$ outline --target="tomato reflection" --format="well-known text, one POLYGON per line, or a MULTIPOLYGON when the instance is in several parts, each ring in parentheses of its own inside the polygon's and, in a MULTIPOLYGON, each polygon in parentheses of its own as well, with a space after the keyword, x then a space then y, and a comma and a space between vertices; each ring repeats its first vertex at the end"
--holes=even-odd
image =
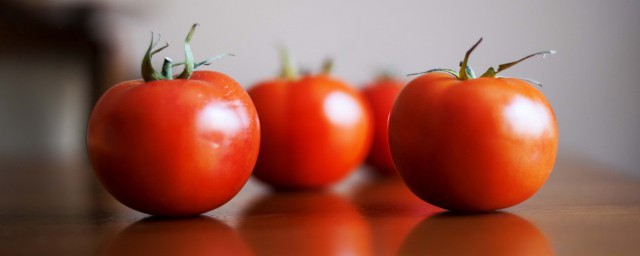
POLYGON ((414 227, 427 216, 435 214, 444 210, 426 203, 413 194, 402 181, 400 177, 378 176, 368 182, 357 187, 354 192, 352 200, 360 209, 365 216, 371 228, 373 250, 375 255, 397 255, 404 240, 411 230, 414 227))
POLYGON ((448 212, 428 218, 423 221, 411 231, 401 248, 400 255, 534 255, 554 255, 551 247, 544 235, 533 224, 514 214, 498 212, 474 215, 458 215, 448 212))
POLYGON ((235 231, 225 224, 212 218, 202 216, 197 218, 187 219, 171 219, 149 218, 139 221, 129 226, 121 232, 117 236, 108 246, 105 255, 252 255, 249 248, 235 231))
POLYGON ((240 224, 240 233, 255 251, 269 255, 371 255, 369 231, 364 220, 356 208, 348 201, 337 195, 326 192, 316 191, 314 192, 286 193, 276 193, 259 200, 246 211, 240 224))

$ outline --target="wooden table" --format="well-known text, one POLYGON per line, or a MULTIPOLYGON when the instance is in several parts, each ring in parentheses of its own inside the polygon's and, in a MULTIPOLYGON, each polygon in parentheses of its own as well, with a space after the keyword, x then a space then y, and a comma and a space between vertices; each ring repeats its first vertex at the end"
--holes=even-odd
POLYGON ((108 195, 97 183, 90 169, 82 159, 74 161, 20 159, 0 160, 0 255, 272 255, 454 255, 458 254, 491 255, 640 255, 640 179, 620 174, 588 160, 561 155, 549 181, 534 197, 519 205, 500 212, 477 215, 457 215, 444 212, 417 199, 398 180, 378 179, 367 174, 369 170, 362 168, 345 181, 327 191, 283 194, 274 193, 257 181, 251 180, 238 196, 222 207, 197 218, 172 220, 151 218, 122 206, 108 195))

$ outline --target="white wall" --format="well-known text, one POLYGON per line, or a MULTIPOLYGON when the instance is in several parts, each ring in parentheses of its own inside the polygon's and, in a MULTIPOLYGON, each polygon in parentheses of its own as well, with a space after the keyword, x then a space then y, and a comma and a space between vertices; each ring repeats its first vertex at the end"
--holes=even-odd
POLYGON ((134 74, 149 39, 148 30, 161 32, 173 46, 167 53, 175 59, 181 59, 181 42, 191 23, 198 21, 201 25, 194 39, 195 56, 202 58, 225 52, 234 52, 238 57, 217 61, 211 68, 229 73, 247 87, 258 80, 274 75, 279 65, 275 48, 279 44, 286 45, 304 67, 317 68, 324 57, 333 56, 336 60, 335 74, 357 85, 367 82, 379 69, 391 69, 403 74, 439 67, 455 67, 469 46, 482 36, 486 39, 472 57, 471 62, 480 73, 489 66, 507 62, 538 50, 555 49, 560 53, 547 59, 533 59, 504 73, 510 76, 532 78, 544 82, 542 90, 555 108, 560 128, 561 153, 578 152, 623 170, 640 174, 640 87, 638 83, 640 52, 640 0, 587 1, 495 1, 434 1, 416 0, 394 1, 336 0, 314 1, 245 1, 241 0, 207 1, 184 0, 178 1, 92 1, 131 10, 129 16, 114 16, 113 23, 123 33, 118 36, 125 47, 134 74))

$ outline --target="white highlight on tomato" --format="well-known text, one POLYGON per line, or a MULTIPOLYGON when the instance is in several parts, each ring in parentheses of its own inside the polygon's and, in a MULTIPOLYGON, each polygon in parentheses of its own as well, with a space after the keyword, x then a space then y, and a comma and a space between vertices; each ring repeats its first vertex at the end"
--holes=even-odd
POLYGON ((359 105, 353 97, 343 92, 333 92, 324 100, 323 107, 324 113, 332 123, 346 126, 351 125, 359 121, 361 114, 362 110, 359 105))
MULTIPOLYGON (((222 138, 228 138, 236 134, 247 127, 249 124, 249 118, 246 113, 242 109, 242 103, 239 101, 233 101, 229 102, 211 102, 199 113, 197 121, 197 128, 201 134, 218 134, 222 138)), ((228 140, 223 140, 223 144, 228 144, 228 140)), ((215 147, 219 147, 219 145, 212 145, 215 147)))
POLYGON ((527 98, 520 96, 515 96, 504 110, 503 115, 507 119, 511 129, 512 129, 517 133, 528 136, 537 137, 542 135, 550 126, 552 118, 552 115, 543 103, 533 101, 527 98))

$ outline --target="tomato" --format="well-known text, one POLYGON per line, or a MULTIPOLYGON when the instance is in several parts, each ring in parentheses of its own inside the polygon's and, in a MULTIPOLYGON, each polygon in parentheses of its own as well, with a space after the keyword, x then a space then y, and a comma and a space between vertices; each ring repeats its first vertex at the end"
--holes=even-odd
POLYGON ((549 177, 555 162, 558 143, 558 131, 555 116, 550 105, 541 92, 523 80, 511 78, 495 77, 497 73, 530 57, 551 52, 532 54, 518 61, 501 65, 497 71, 491 68, 481 77, 475 78, 466 65, 468 57, 477 44, 467 53, 458 78, 455 71, 444 70, 451 74, 439 72, 429 72, 414 79, 401 91, 392 109, 389 125, 389 143, 394 162, 405 182, 414 193, 427 202, 446 209, 461 211, 490 211, 518 204, 533 195, 549 177))
MULTIPOLYGON (((92 111, 88 126, 87 137, 88 154, 96 174, 103 185, 116 199, 133 209, 153 215, 172 216, 183 216, 196 215, 218 207, 232 198, 243 186, 250 176, 258 154, 260 133, 257 113, 248 95, 240 85, 231 78, 221 73, 210 71, 197 71, 192 73, 187 71, 186 78, 173 79, 169 73, 164 79, 154 80, 151 73, 144 74, 145 81, 138 80, 119 83, 102 95, 92 111)), ((150 65, 150 58, 153 53, 150 47, 143 65, 150 65)), ((188 52, 186 65, 194 65, 188 52)), ((187 46, 193 32, 194 26, 188 37, 187 46)))
POLYGON ((320 188, 334 183, 342 179, 354 170, 362 161, 369 148, 371 132, 369 110, 359 92, 325 73, 316 75, 306 75, 300 78, 290 76, 261 82, 249 89, 249 93, 257 109, 261 124, 261 150, 254 171, 255 177, 277 189, 291 190, 320 188))
POLYGON ((321 191, 304 191, 296 193, 277 193, 260 198, 244 212, 238 228, 241 235, 253 250, 262 255, 316 255, 320 256, 333 255, 373 255, 370 233, 367 223, 356 207, 343 197, 329 192, 321 191))
POLYGON ((398 254, 403 255, 513 255, 554 255, 553 248, 545 236, 537 227, 526 220, 516 215, 502 212, 495 212, 484 214, 474 214, 470 215, 460 214, 453 214, 449 212, 429 217, 416 226, 406 238, 398 254))
POLYGON ((372 113, 373 123, 373 140, 370 151, 366 159, 367 163, 373 166, 378 173, 392 175, 397 174, 392 160, 388 142, 388 120, 394 101, 396 97, 404 86, 404 82, 392 78, 388 76, 383 76, 371 84, 367 85, 363 90, 363 94, 368 102, 372 113))

